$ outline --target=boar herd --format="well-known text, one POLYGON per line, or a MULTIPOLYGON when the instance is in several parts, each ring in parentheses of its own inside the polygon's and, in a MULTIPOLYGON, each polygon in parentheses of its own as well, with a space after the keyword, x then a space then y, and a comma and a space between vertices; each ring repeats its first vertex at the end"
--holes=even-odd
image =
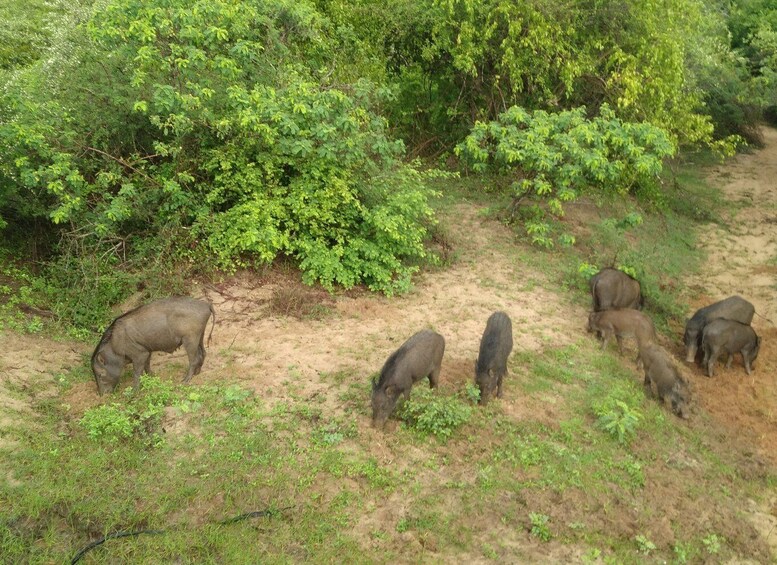
MULTIPOLYGON (((126 365, 132 362, 135 388, 139 385, 140 374, 150 373, 151 354, 155 351, 172 352, 182 345, 188 354, 189 365, 183 381, 187 382, 201 370, 205 357, 204 337, 208 321, 212 319, 209 343, 215 324, 215 312, 211 303, 187 297, 174 297, 155 301, 130 311, 116 318, 104 332, 91 358, 91 366, 100 396, 115 389, 126 365)), ((652 396, 654 386, 660 403, 668 399, 674 414, 688 418, 689 387, 666 350, 659 345, 656 330, 650 317, 643 313, 644 300, 639 281, 615 268, 604 268, 589 280, 594 309, 588 317, 588 331, 598 334, 605 349, 614 336, 622 355, 624 337, 634 337, 638 346, 637 366, 644 371, 644 387, 647 395, 652 396)), ((686 323, 684 338, 687 362, 694 362, 699 356, 708 376, 712 378, 718 358, 726 353, 728 369, 735 353, 741 354, 746 372, 750 375, 762 342, 750 325, 755 312, 753 305, 739 296, 733 296, 698 310, 686 323)), ((413 335, 388 357, 372 387, 372 425, 382 429, 402 397, 407 399, 414 384, 426 377, 432 389, 438 385, 445 344, 444 337, 428 328, 413 335)), ((488 318, 474 369, 476 385, 480 391, 480 404, 486 405, 493 396, 502 398, 508 358, 513 348, 511 320, 505 312, 497 311, 488 318)))
MULTIPOLYGON (((593 308, 588 321, 588 331, 597 333, 602 339, 603 350, 614 335, 622 354, 622 338, 628 336, 635 337, 639 350, 637 363, 645 372, 644 386, 646 393, 651 397, 654 384, 661 403, 668 397, 675 415, 688 418, 689 385, 680 374, 669 353, 657 343, 657 335, 652 320, 640 311, 644 303, 639 282, 624 272, 613 268, 605 268, 590 279, 593 308)), ((746 372, 750 376, 753 363, 758 356, 761 340, 750 325, 755 312, 754 305, 739 296, 733 296, 700 309, 687 321, 684 336, 687 363, 695 362, 698 354, 703 353, 702 365, 709 377, 713 376, 715 364, 722 353, 728 354, 726 368, 730 368, 734 353, 741 353, 746 372)))

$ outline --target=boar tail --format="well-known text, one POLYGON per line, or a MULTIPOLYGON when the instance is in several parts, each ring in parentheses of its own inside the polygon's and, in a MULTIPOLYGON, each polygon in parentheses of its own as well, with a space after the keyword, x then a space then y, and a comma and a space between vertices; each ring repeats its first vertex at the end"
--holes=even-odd
POLYGON ((212 304, 209 304, 210 312, 210 313, 212 317, 212 325, 208 340, 208 347, 210 347, 210 344, 214 327, 215 327, 216 319, 215 311, 212 304))

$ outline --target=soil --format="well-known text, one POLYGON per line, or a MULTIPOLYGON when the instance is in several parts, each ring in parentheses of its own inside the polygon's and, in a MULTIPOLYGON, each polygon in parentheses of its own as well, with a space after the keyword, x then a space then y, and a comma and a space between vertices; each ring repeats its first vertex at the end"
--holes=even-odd
MULTIPOLYGON (((693 281, 687 281, 695 295, 690 304, 689 317, 698 308, 738 293, 754 304, 757 313, 751 324, 763 341, 751 375, 747 376, 740 356, 736 355, 730 370, 721 364, 717 367, 713 378, 707 378, 700 367, 691 367, 696 395, 701 406, 728 429, 733 442, 745 438, 756 446, 758 455, 777 463, 777 328, 777 191, 777 129, 764 129, 765 148, 748 154, 743 154, 711 170, 709 177, 710 183, 719 186, 730 205, 724 217, 724 226, 713 222, 705 227, 699 239, 709 258, 702 274, 693 281)), ((678 356, 683 356, 678 345, 678 356)))
MULTIPOLYGON (((221 282, 201 286, 192 294, 212 301, 218 316, 202 373, 194 378, 193 384, 229 383, 253 390, 268 406, 287 400, 315 398, 324 411, 342 414, 342 385, 361 387, 365 408, 360 414, 359 429, 374 436, 372 455, 382 464, 396 459, 393 443, 369 428, 367 383, 379 370, 386 357, 415 332, 429 326, 446 337, 442 387, 457 390, 472 379, 473 367, 486 318, 495 310, 505 310, 513 320, 515 351, 536 351, 577 342, 585 337, 586 308, 548 289, 558 285, 540 271, 530 270, 503 249, 514 244, 513 231, 484 218, 473 204, 462 203, 448 221, 446 243, 457 252, 453 265, 420 275, 411 293, 391 299, 359 291, 331 295, 302 285, 295 273, 240 273, 221 282)), ((765 148, 751 154, 741 155, 712 170, 711 179, 733 203, 726 215, 726 225, 708 224, 700 240, 709 257, 703 274, 688 283, 693 291, 688 316, 700 307, 734 294, 741 294, 757 307, 753 326, 764 341, 752 376, 747 376, 738 356, 730 370, 721 366, 711 380, 698 368, 686 364, 684 371, 692 383, 697 410, 709 414, 692 425, 709 426, 726 441, 740 446, 749 458, 739 471, 762 475, 766 467, 777 463, 777 326, 776 282, 777 254, 777 130, 765 130, 765 148)), ((13 446, 1 430, 33 418, 36 397, 56 395, 55 375, 81 363, 92 347, 8 333, 0 335, 0 448, 13 446)), ((655 541, 671 547, 673 536, 669 521, 716 520, 713 509, 698 507, 698 502, 673 500, 672 485, 695 461, 667 461, 677 476, 647 477, 653 490, 644 494, 672 501, 653 534, 655 541)), ((632 538, 635 509, 609 507, 610 501, 569 489, 563 496, 581 500, 553 500, 549 492, 547 506, 569 514, 557 517, 560 523, 602 519, 632 538)), ((558 421, 563 406, 513 394, 518 385, 506 380, 503 412, 519 419, 529 417, 549 424, 558 421)), ((581 561, 578 548, 556 544, 537 545, 527 536, 515 538, 505 531, 505 543, 534 562, 581 561)), ((741 511, 777 556, 775 497, 741 511)), ((403 515, 405 502, 396 494, 364 516, 364 536, 368 545, 370 525, 396 521, 403 515)), ((101 402, 91 381, 73 385, 62 398, 75 416, 101 402)), ((188 363, 184 351, 171 354, 154 353, 153 367, 166 378, 181 379, 188 363)), ((393 542, 410 542, 435 555, 435 540, 418 539, 408 531, 393 542)), ((680 335, 674 342, 678 366, 684 363, 680 335)), ((185 426, 185 421, 170 419, 170 429, 185 426)), ((747 540, 751 532, 743 524, 740 539, 747 540)), ((418 452, 408 464, 425 457, 418 452)), ((469 562, 483 561, 473 554, 469 562)))

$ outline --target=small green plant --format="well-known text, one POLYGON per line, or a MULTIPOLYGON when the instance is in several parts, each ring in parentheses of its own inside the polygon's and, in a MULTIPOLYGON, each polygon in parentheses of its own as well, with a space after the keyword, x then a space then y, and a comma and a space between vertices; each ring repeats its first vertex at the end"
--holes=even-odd
POLYGON ((641 534, 634 536, 638 547, 638 551, 643 554, 646 555, 650 553, 656 549, 656 545, 649 539, 645 536, 641 534))
POLYGON ((467 382, 465 386, 465 396, 469 402, 473 404, 477 404, 480 399, 480 389, 476 384, 471 382, 467 382))
POLYGON ((642 417, 641 413, 621 400, 615 400, 610 403, 593 408, 598 420, 598 425, 621 443, 628 441, 635 435, 637 426, 642 417))
POLYGON ((139 392, 127 387, 122 394, 125 404, 113 403, 88 409, 80 421, 80 425, 85 429, 89 437, 96 440, 112 443, 138 435, 151 438, 151 444, 158 445, 160 441, 157 431, 164 408, 173 404, 175 395, 172 385, 154 376, 143 376, 139 392))
POLYGON ((122 439, 127 439, 133 435, 138 425, 138 421, 133 414, 127 411, 126 407, 116 403, 103 405, 88 409, 80 420, 80 424, 86 431, 89 437, 93 439, 110 443, 115 443, 122 439))
POLYGON ((633 278, 637 279, 638 275, 636 269, 630 265, 626 264, 618 264, 617 267, 620 270, 633 278))
POLYGON ((602 551, 597 548, 590 548, 584 555, 583 553, 582 559, 583 563, 587 564, 591 564, 600 562, 601 555, 602 551))
POLYGON ((559 244, 565 247, 571 247, 575 245, 576 239, 574 235, 566 233, 561 233, 558 237, 559 244))
POLYGON ((408 426, 426 434, 431 434, 440 439, 448 439, 454 431, 467 421, 471 414, 471 406, 454 396, 444 396, 430 389, 419 387, 412 395, 410 399, 404 403, 398 412, 399 418, 405 422, 408 426))
POLYGON ((617 465, 618 467, 624 470, 631 480, 633 485, 640 488, 644 486, 645 480, 642 466, 639 461, 631 457, 617 465))
POLYGON ((687 543, 678 543, 674 546, 673 550, 675 557, 673 562, 681 565, 689 562, 695 553, 696 553, 691 545, 687 543))
POLYGON ((622 229, 626 229, 638 226, 642 224, 644 220, 641 214, 637 212, 630 212, 621 220, 616 225, 622 229))
POLYGON ((554 247, 554 241, 551 236, 551 230, 550 225, 546 222, 528 221, 525 225, 526 232, 531 236, 531 240, 533 244, 546 249, 550 249, 554 247))
POLYGON ((499 556, 495 549, 489 544, 483 542, 482 549, 483 555, 488 559, 493 560, 497 560, 499 556))
POLYGON ((703 538, 702 542, 705 547, 706 551, 711 555, 716 555, 720 551, 723 538, 716 534, 712 533, 703 538))
POLYGON ((579 264, 578 269, 578 273, 587 280, 599 272, 600 268, 595 265, 584 262, 579 264))
POLYGON ((548 524, 550 520, 550 516, 539 513, 531 513, 529 514, 531 525, 530 534, 544 542, 548 541, 552 538, 552 534, 549 528, 548 524))

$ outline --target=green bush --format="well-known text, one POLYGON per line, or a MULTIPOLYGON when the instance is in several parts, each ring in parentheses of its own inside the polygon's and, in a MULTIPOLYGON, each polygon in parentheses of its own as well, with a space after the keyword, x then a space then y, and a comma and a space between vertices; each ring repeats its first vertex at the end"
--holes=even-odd
MULTIPOLYGON (((662 168, 662 159, 674 153, 675 148, 665 132, 653 125, 623 122, 607 106, 603 104, 598 117, 586 119, 584 108, 556 113, 540 111, 530 112, 515 106, 500 114, 497 120, 489 123, 477 123, 467 138, 456 147, 456 153, 477 172, 513 173, 517 180, 512 184, 513 212, 520 206, 531 211, 525 222, 525 228, 534 243, 546 247, 554 245, 547 213, 560 218, 564 213, 564 203, 573 201, 584 191, 599 190, 620 194, 636 191, 657 181, 662 168)), ((631 222, 639 222, 639 217, 629 217, 631 222)))
POLYGON ((102 281, 82 297, 68 296, 69 301, 83 303, 69 314, 85 323, 94 322, 81 310, 102 311, 103 302, 123 295, 153 275, 161 262, 181 261, 229 270, 248 265, 266 264, 283 255, 296 259, 306 282, 349 287, 360 284, 388 293, 407 289, 416 264, 425 258, 424 237, 433 220, 424 178, 415 165, 404 162, 404 144, 390 136, 380 109, 391 97, 390 91, 363 79, 336 85, 329 83, 326 65, 335 45, 329 23, 309 4, 276 0, 257 2, 111 0, 98 6, 73 8, 44 63, 28 67, 5 82, 0 98, 0 168, 0 217, 14 219, 14 229, 24 229, 25 223, 40 222, 57 245, 53 271, 62 288, 82 289, 85 281, 102 281))
POLYGON ((175 399, 175 395, 172 385, 156 377, 147 375, 142 378, 139 391, 127 387, 123 394, 124 404, 114 403, 102 405, 87 410, 79 422, 90 438, 103 442, 114 443, 134 437, 150 438, 155 445, 159 440, 157 431, 159 427, 160 420, 165 408, 172 405, 175 399))
POLYGON ((398 410, 398 417, 409 426, 425 434, 435 435, 439 439, 449 439, 454 431, 469 420, 472 409, 467 403, 454 396, 445 396, 432 389, 418 386, 413 392, 411 396, 398 410))
POLYGON ((127 410, 127 407, 117 403, 107 404, 88 409, 80 420, 80 424, 86 431, 89 437, 96 440, 111 443, 115 443, 122 439, 126 439, 132 437, 138 427, 139 423, 134 412, 127 410))
POLYGON ((630 407, 625 401, 609 398, 600 404, 594 406, 594 412, 598 419, 597 425, 607 432, 620 443, 624 443, 630 440, 635 436, 637 427, 643 416, 637 409, 630 407))

